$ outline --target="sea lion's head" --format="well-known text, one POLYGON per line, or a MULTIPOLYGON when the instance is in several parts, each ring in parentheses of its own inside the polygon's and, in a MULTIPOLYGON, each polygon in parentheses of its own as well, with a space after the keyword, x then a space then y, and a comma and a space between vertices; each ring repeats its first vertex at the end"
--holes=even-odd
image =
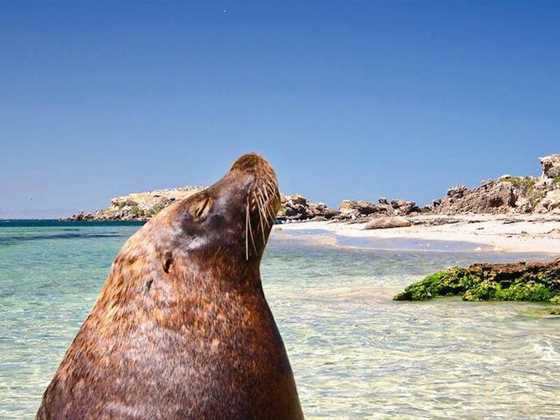
POLYGON ((259 263, 281 202, 276 176, 270 164, 261 156, 251 153, 238 158, 224 177, 208 188, 178 203, 163 216, 173 223, 175 231, 179 230, 180 234, 175 239, 177 247, 187 252, 190 261, 219 258, 222 266, 234 267, 248 262, 259 263))

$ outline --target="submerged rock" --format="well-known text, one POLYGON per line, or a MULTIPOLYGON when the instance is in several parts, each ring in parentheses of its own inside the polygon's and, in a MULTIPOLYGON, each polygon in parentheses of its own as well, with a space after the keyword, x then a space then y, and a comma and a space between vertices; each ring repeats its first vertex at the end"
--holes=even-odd
POLYGON ((465 301, 484 301, 489 300, 541 302, 560 303, 560 257, 548 263, 532 262, 524 262, 505 264, 474 264, 466 268, 455 267, 432 274, 417 282, 410 285, 402 292, 395 296, 393 300, 409 300, 414 301, 431 299, 435 297, 460 295, 465 301))

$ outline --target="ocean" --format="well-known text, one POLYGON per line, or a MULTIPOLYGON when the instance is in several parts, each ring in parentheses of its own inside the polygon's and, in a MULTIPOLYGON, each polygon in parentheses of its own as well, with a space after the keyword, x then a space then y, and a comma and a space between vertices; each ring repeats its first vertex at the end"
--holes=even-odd
MULTIPOLYGON (((539 255, 500 254, 476 251, 468 245, 407 241, 379 243, 338 238, 323 232, 300 232, 281 230, 273 233, 262 264, 263 287, 288 351, 306 418, 559 418, 560 401, 560 318, 544 315, 544 305, 520 303, 468 303, 454 297, 425 302, 394 302, 391 298, 405 286, 431 272, 453 265, 484 261, 508 261, 546 257, 539 255)), ((41 221, 0 221, 0 419, 33 419, 45 389, 72 339, 95 301, 112 261, 125 240, 139 228, 139 224, 41 221)))

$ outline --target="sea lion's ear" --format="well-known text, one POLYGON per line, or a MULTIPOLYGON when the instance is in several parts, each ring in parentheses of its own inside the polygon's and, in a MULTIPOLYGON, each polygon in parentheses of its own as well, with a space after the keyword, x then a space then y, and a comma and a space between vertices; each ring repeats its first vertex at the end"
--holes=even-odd
POLYGON ((205 220, 213 204, 213 199, 208 196, 202 198, 191 205, 191 209, 190 207, 190 212, 193 217, 195 221, 200 222, 205 220))
POLYGON ((171 265, 173 260, 171 251, 166 251, 163 256, 162 259, 162 267, 165 273, 168 273, 171 265))

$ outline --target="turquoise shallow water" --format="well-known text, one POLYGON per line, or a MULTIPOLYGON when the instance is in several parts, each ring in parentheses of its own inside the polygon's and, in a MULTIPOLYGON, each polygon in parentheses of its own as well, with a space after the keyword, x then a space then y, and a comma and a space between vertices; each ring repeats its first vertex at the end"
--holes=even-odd
MULTIPOLYGON (((560 319, 538 315, 543 306, 517 303, 465 303, 457 299, 444 299, 422 303, 392 302, 391 297, 404 286, 425 274, 453 264, 465 264, 481 260, 510 261, 528 256, 473 253, 468 246, 407 243, 394 244, 392 251, 377 250, 375 243, 325 239, 318 234, 277 232, 273 236, 263 263, 263 283, 266 294, 286 344, 307 418, 558 418, 560 401, 560 319), (349 249, 350 244, 365 249, 349 249)), ((114 257, 122 244, 139 226, 52 225, 11 227, 9 223, 0 223, 0 419, 33 418, 42 394, 66 349, 93 303, 114 257)))

